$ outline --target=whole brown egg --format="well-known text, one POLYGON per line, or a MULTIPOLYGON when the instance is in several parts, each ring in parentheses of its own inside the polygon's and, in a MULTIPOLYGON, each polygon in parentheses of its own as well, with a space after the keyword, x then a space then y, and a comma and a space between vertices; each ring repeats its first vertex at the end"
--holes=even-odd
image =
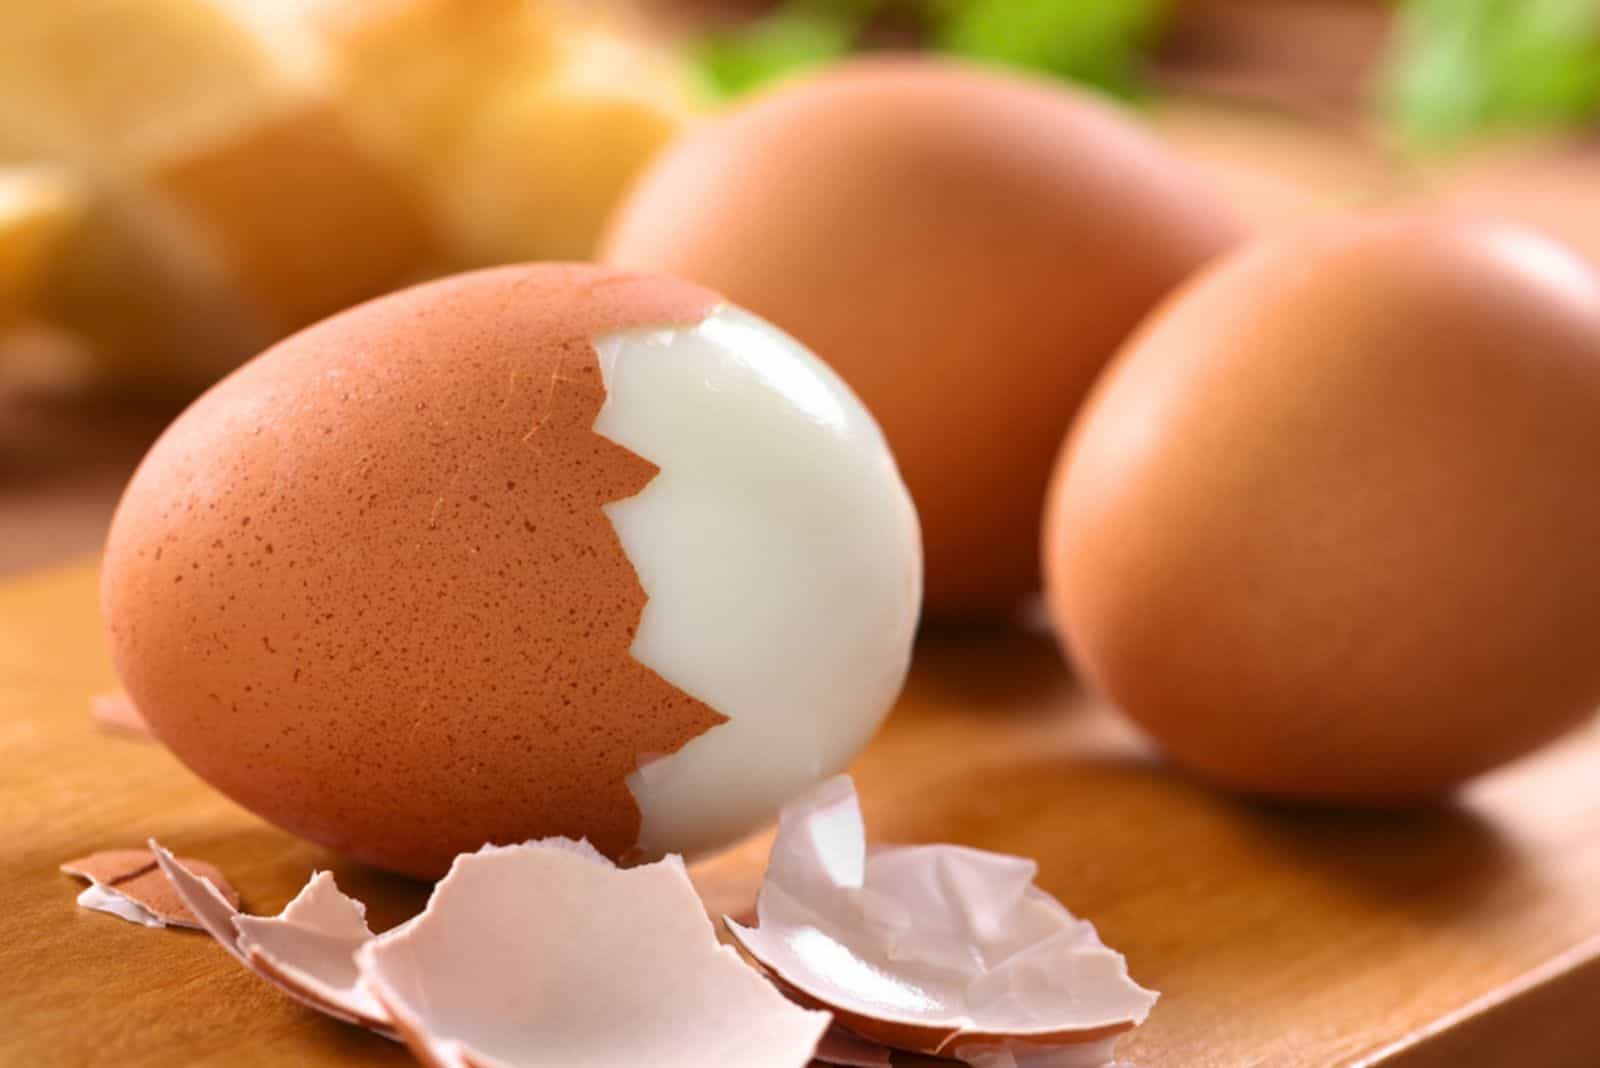
POLYGON ((1600 282, 1578 259, 1544 238, 1501 224, 1438 215, 1351 220, 1274 240, 1221 262, 1176 296, 1126 347, 1095 391, 1059 462, 1048 508, 1043 550, 1054 617, 1081 670, 1182 764, 1231 787, 1282 797, 1377 802, 1423 799, 1538 746, 1587 717, 1600 699, 1600 494, 1600 282))
POLYGON ((929 59, 877 57, 780 86, 683 137, 647 170, 612 221, 601 257, 611 264, 675 275, 709 285, 799 338, 839 372, 873 411, 888 437, 922 518, 927 566, 927 609, 936 614, 1004 613, 1039 586, 1036 543, 1041 507, 1056 446, 1095 375, 1133 326, 1168 289, 1238 238, 1239 228, 1199 176, 1112 108, 1060 85, 929 59))

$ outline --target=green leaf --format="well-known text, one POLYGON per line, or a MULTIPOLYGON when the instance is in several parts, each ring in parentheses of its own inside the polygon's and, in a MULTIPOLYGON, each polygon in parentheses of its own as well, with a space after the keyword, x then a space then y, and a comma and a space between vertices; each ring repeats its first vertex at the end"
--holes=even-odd
POLYGON ((699 39, 693 51, 710 85, 719 95, 736 96, 772 79, 829 62, 851 52, 867 13, 867 3, 789 3, 737 30, 716 32, 699 39))
POLYGON ((1558 127, 1583 124, 1600 118, 1600 5, 1593 0, 1408 0, 1401 9, 1394 46, 1389 57, 1383 86, 1385 109, 1405 134, 1424 147, 1447 147, 1481 130, 1503 128, 1558 127))
POLYGON ((1141 59, 1164 14, 1166 0, 948 0, 937 7, 936 43, 941 49, 972 58, 1033 70, 1090 84, 1120 95, 1134 95, 1141 87, 1141 59))

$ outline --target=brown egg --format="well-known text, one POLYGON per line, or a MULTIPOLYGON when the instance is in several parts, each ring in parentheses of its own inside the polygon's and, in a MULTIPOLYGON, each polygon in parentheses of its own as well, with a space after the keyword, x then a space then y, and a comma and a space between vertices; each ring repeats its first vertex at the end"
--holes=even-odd
POLYGON ((1600 461, 1600 283, 1580 261, 1546 239, 1506 226, 1461 218, 1414 216, 1349 221, 1263 244, 1228 258, 1183 290, 1132 339, 1094 392, 1062 455, 1053 484, 1043 545, 1051 605, 1065 642, 1087 676, 1185 765, 1226 785, 1281 797, 1382 802, 1423 798, 1539 746, 1589 715, 1600 697, 1600 497, 1592 489, 1600 461))
POLYGON ((884 716, 903 678, 918 609, 916 519, 876 426, 838 380, 793 341, 693 284, 587 267, 546 265, 478 272, 404 291, 345 312, 281 343, 224 380, 179 417, 142 463, 117 510, 104 562, 103 611, 114 661, 126 690, 159 738, 196 773, 246 807, 301 835, 388 868, 438 876, 459 851, 551 835, 586 838, 611 857, 715 848, 756 827, 790 797, 847 764, 884 716))
POLYGON ((1490 143, 1460 159, 1454 159, 1435 176, 1428 194, 1451 209, 1489 215, 1525 226, 1564 243, 1600 267, 1600 144, 1568 137, 1550 137, 1490 143))
POLYGON ((927 560, 927 608, 935 614, 1002 613, 1038 587, 1037 531, 1048 474, 1059 440, 1095 374, 1141 316, 1173 285, 1236 239, 1239 229, 1203 181, 1115 110, 1063 86, 934 60, 903 58, 858 61, 778 88, 683 137, 647 171, 613 219, 602 257, 612 264, 687 277, 717 289, 806 342, 851 384, 882 424, 921 514, 927 560))

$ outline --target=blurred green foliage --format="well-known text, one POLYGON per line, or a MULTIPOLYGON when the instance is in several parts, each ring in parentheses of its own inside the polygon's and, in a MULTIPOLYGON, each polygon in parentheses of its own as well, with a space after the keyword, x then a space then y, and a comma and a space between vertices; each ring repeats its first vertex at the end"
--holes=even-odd
POLYGON ((1484 129, 1570 126, 1600 119, 1600 0, 1408 0, 1400 7, 1398 25, 1383 84, 1383 100, 1389 116, 1414 143, 1426 148, 1446 148, 1484 129))
MULTIPOLYGON (((736 96, 772 79, 885 44, 884 26, 890 26, 889 45, 915 44, 967 58, 1036 71, 1132 98, 1143 90, 1143 59, 1158 37, 1172 0, 787 0, 743 26, 708 33, 695 44, 695 55, 714 90, 736 96)), ((1447 148, 1484 129, 1569 126, 1600 121, 1600 0, 1397 0, 1397 25, 1382 73, 1379 98, 1385 115, 1411 142, 1424 148, 1447 148)))
POLYGON ((736 29, 713 32, 699 39, 694 50, 712 88, 725 95, 738 95, 768 80, 826 63, 852 51, 872 46, 872 29, 884 21, 911 28, 917 41, 954 55, 1046 73, 1130 97, 1141 89, 1140 59, 1156 31, 1168 0, 923 0, 786 0, 766 15, 736 29))
POLYGON ((712 31, 695 43, 695 55, 711 87, 720 94, 730 96, 741 94, 771 79, 817 66, 851 52, 875 3, 828 3, 821 0, 793 0, 735 30, 712 31))
POLYGON ((1050 74, 1125 96, 1135 95, 1142 87, 1140 58, 1154 37, 1166 5, 1164 0, 956 0, 938 5, 943 10, 934 31, 934 40, 943 51, 1050 74))

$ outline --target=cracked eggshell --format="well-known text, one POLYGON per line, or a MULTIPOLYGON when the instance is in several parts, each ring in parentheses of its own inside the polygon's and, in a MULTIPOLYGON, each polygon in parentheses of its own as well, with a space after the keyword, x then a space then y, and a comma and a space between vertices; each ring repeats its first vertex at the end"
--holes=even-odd
POLYGON ((239 912, 235 904, 169 852, 153 840, 149 843, 161 873, 205 931, 241 964, 297 1002, 344 1022, 358 1024, 395 1038, 387 1012, 361 984, 354 963, 354 952, 372 936, 365 922, 365 906, 339 892, 330 873, 318 873, 277 917, 255 917, 239 912))
POLYGON ((648 166, 611 221, 601 258, 617 266, 672 274, 711 286, 790 333, 830 363, 859 394, 883 426, 916 501, 926 536, 929 611, 945 615, 1006 613, 1039 587, 1037 541, 1041 504, 1059 441, 1092 379, 1141 317, 1191 271, 1240 239, 1243 231, 1199 175, 1123 116, 1084 93, 1051 83, 930 58, 860 59, 787 83, 682 136, 648 166))
POLYGON ((853 783, 840 775, 784 809, 757 907, 759 926, 751 929, 725 919, 733 938, 794 995, 832 1012, 838 1023, 861 1037, 901 1050, 980 1061, 1006 1054, 1040 1058, 1047 1054, 1104 1064, 1116 1037, 1142 1022, 1158 996, 1130 980, 1124 958, 1101 943, 1092 925, 1071 915, 1058 901, 1032 884, 1037 865, 1025 859, 951 845, 882 847, 869 852, 853 783))
POLYGON ((1089 680, 1147 730, 1175 760, 1225 786, 1292 799, 1377 803, 1423 800, 1532 749, 1591 716, 1600 695, 1594 636, 1600 621, 1600 499, 1585 490, 1600 464, 1600 281, 1580 259, 1546 239, 1510 226, 1454 215, 1404 214, 1351 220, 1266 242, 1218 264, 1148 322, 1102 381, 1061 455, 1043 540, 1053 612, 1067 646, 1089 680))
POLYGON ((152 736, 148 724, 129 698, 120 691, 109 691, 93 695, 90 700, 90 714, 92 722, 101 730, 107 733, 148 740, 152 736))
POLYGON ((318 872, 277 917, 261 917, 240 913, 233 917, 238 947, 254 970, 280 985, 295 985, 318 1003, 334 1005, 365 1026, 382 1030, 392 1029, 387 1013, 361 982, 353 959, 357 950, 374 936, 366 922, 366 905, 341 893, 331 872, 318 872))
POLYGON ((777 331, 692 284, 593 267, 544 265, 478 272, 404 291, 343 313, 276 346, 206 393, 163 436, 136 472, 114 519, 103 571, 102 606, 114 659, 127 692, 160 738, 192 769, 238 802, 294 832, 383 867, 427 878, 478 845, 562 834, 588 838, 609 857, 715 848, 760 824, 785 800, 845 765, 881 721, 904 678, 921 591, 917 520, 880 433, 855 396, 814 357, 777 331))
POLYGON ((678 857, 623 871, 580 842, 533 842, 460 856, 417 919, 368 943, 356 954, 361 974, 420 1061, 441 1068, 487 1065, 580 1067, 646 1063, 662 1068, 723 1064, 763 1068, 800 1068, 809 1062, 830 1017, 792 1004, 726 946, 720 945, 678 857))
MULTIPOLYGON (((157 859, 150 849, 121 849, 104 851, 60 864, 60 871, 91 881, 76 901, 81 907, 112 914, 134 923, 158 927, 170 925, 202 929, 203 923, 158 867, 157 859)), ((194 873, 193 878, 209 885, 216 899, 236 908, 239 900, 237 893, 218 869, 206 862, 187 858, 183 862, 194 873)))

